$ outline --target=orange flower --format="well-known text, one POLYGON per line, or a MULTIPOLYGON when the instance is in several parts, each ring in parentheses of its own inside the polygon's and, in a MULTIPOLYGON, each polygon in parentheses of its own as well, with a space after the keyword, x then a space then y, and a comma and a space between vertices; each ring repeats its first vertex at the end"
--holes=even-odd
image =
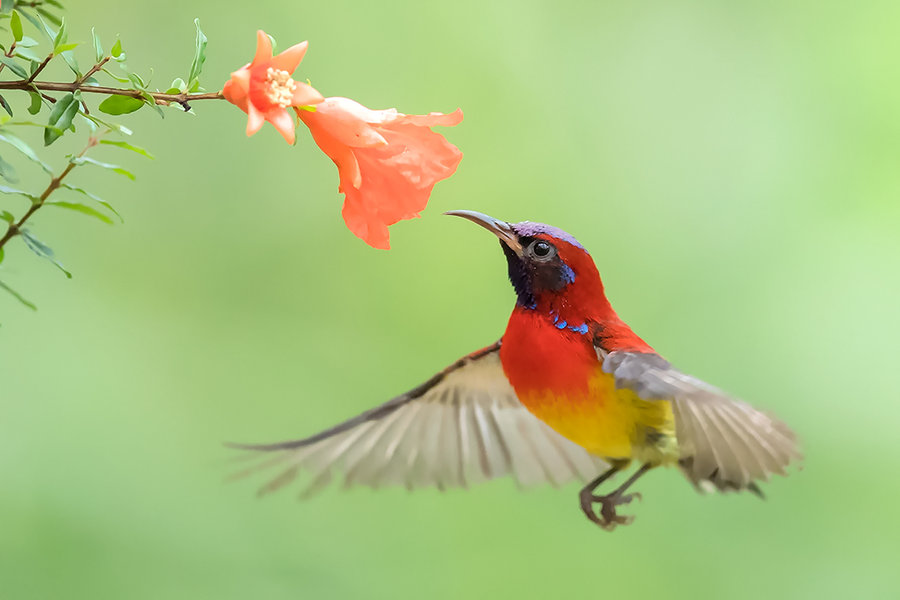
POLYGON ((316 143, 337 165, 340 178, 339 192, 346 194, 342 214, 349 229, 372 247, 389 249, 388 226, 401 220, 417 217, 425 207, 435 182, 453 175, 462 157, 460 150, 429 128, 436 125, 453 126, 461 122, 463 115, 459 109, 450 114, 406 115, 394 110, 371 110, 348 98, 330 97, 315 106, 314 111, 296 110, 298 116, 309 128, 316 143))
POLYGON ((222 93, 227 100, 248 114, 247 135, 252 135, 260 129, 265 121, 269 122, 281 133, 288 143, 293 144, 295 140, 295 122, 287 107, 309 106, 322 102, 323 96, 308 84, 294 81, 290 76, 300 63, 309 44, 305 41, 291 47, 274 57, 270 39, 261 29, 257 33, 257 50, 252 62, 231 74, 231 78, 224 86, 222 93))

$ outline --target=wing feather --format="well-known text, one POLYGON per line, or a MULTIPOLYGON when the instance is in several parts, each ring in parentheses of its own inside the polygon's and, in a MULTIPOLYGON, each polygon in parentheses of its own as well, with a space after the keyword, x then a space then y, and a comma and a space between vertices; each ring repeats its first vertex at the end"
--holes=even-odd
POLYGON ((411 391, 322 432, 303 439, 264 445, 233 445, 266 456, 261 462, 235 475, 240 477, 277 467, 282 469, 260 489, 260 494, 275 491, 304 476, 309 480, 300 497, 310 497, 323 489, 338 475, 343 474, 344 486, 363 485, 373 487, 404 484, 408 489, 461 487, 511 474, 522 487, 546 482, 558 486, 574 479, 591 480, 605 468, 604 463, 561 436, 528 412, 516 397, 499 364, 499 342, 460 360, 411 391))
POLYGON ((773 474, 785 475, 787 466, 802 458, 795 435, 787 425, 772 416, 728 395, 724 392, 676 369, 656 354, 629 352, 606 353, 598 349, 604 370, 614 375, 617 387, 630 389, 646 400, 670 401, 672 405, 682 470, 695 485, 711 484, 720 490, 749 489, 758 493, 755 481, 768 479, 773 474))
POLYGON ((473 404, 471 409, 467 414, 469 421, 467 426, 471 434, 478 458, 477 464, 478 468, 473 470, 472 478, 474 482, 479 482, 492 477, 492 473, 491 458, 489 453, 486 426, 480 413, 482 408, 477 404, 473 404))

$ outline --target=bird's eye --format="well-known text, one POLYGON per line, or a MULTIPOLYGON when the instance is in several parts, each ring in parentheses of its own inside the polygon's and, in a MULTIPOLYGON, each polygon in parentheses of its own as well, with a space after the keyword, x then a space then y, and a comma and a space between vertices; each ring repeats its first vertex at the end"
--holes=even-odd
POLYGON ((547 242, 542 240, 535 240, 532 244, 530 248, 532 256, 539 260, 548 260, 555 255, 555 250, 554 246, 547 242))

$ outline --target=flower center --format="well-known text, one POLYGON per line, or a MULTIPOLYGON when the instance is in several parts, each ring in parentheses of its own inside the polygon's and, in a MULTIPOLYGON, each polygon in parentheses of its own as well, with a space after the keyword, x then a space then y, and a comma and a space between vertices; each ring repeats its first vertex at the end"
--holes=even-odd
POLYGON ((269 67, 266 72, 265 91, 265 95, 272 103, 284 108, 290 105, 293 99, 293 94, 296 84, 287 71, 269 67))

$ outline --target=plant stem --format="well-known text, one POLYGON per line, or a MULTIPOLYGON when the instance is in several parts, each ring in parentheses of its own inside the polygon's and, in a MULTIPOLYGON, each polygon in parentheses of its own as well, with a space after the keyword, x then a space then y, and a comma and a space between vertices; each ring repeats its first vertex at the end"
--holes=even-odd
POLYGON ((79 78, 74 83, 81 84, 89 78, 95 73, 102 69, 105 64, 110 60, 111 56, 106 56, 92 67, 91 69, 79 78))
MULTIPOLYGON (((10 47, 4 55, 9 58, 12 58, 16 45, 17 41, 13 41, 10 47)), ((0 70, 1 72, 6 65, 4 63, 0 63, 0 70)))
POLYGON ((17 90, 34 91, 35 87, 40 92, 54 91, 59 92, 72 92, 77 91, 102 94, 127 96, 138 99, 142 99, 146 93, 153 97, 158 104, 166 105, 176 103, 182 106, 186 111, 191 109, 187 102, 198 100, 214 100, 225 99, 221 92, 195 93, 182 92, 177 94, 170 94, 158 92, 146 92, 142 90, 117 88, 102 86, 86 85, 80 80, 72 82, 55 82, 33 81, 25 79, 13 81, 0 81, 0 90, 17 90))
POLYGON ((31 75, 25 82, 27 84, 31 84, 40 72, 46 67, 50 60, 55 56, 52 52, 43 60, 31 75))
MULTIPOLYGON (((62 181, 77 165, 71 161, 59 175, 52 178, 47 187, 29 209, 17 222, 9 224, 8 229, 0 240, 0 249, 2 249, 8 241, 20 233, 21 229, 28 220, 36 211, 42 207, 47 199, 55 190, 59 188, 62 181)), ((92 137, 85 148, 77 155, 80 159, 89 149, 97 144, 97 139, 92 137)))

